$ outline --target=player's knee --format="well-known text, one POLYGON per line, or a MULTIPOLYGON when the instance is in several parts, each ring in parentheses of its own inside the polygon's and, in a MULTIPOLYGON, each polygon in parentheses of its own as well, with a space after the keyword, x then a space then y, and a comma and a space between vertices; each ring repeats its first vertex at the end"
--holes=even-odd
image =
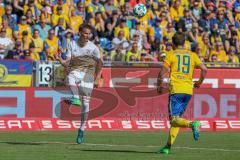
POLYGON ((171 116, 170 122, 171 126, 175 126, 174 125, 177 121, 179 117, 180 116, 171 116))

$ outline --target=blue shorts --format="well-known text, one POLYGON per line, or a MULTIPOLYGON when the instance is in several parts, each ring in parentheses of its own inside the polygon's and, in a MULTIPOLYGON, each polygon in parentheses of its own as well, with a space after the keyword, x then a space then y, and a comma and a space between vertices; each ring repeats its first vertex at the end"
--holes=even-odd
POLYGON ((171 94, 173 95, 169 95, 169 101, 168 105, 169 115, 170 117, 175 116, 182 116, 185 111, 188 104, 192 96, 193 95, 185 94, 171 94))

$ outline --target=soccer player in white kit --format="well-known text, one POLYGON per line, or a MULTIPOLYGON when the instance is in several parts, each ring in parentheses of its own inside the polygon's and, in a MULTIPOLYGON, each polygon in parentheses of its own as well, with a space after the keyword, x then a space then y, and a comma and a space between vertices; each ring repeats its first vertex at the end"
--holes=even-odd
POLYGON ((79 29, 80 37, 78 41, 71 41, 67 48, 66 60, 62 59, 60 54, 58 54, 58 58, 61 64, 66 67, 68 71, 67 80, 67 84, 70 88, 73 95, 69 102, 74 105, 82 106, 81 123, 76 141, 77 144, 81 144, 83 141, 83 135, 89 109, 89 104, 92 91, 94 87, 98 87, 98 83, 100 79, 101 70, 102 66, 102 62, 100 56, 100 52, 98 48, 94 43, 89 40, 92 34, 92 27, 84 23, 79 29), (79 100, 82 99, 82 103, 81 100, 79 100))

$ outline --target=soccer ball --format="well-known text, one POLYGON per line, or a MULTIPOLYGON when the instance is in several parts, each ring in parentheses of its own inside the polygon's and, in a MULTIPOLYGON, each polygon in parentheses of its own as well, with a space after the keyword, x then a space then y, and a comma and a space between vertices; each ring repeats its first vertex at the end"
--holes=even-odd
POLYGON ((146 15, 147 11, 147 9, 145 5, 140 3, 138 5, 137 3, 134 7, 133 13, 134 11, 135 16, 140 17, 144 17, 142 16, 146 15))

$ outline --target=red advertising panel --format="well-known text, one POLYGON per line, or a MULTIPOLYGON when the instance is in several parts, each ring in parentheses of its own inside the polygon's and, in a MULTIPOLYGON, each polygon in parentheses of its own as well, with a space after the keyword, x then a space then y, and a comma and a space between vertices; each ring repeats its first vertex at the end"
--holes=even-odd
MULTIPOLYGON (((157 95, 155 88, 147 88, 140 90, 129 88, 121 88, 117 89, 111 88, 101 88, 94 91, 91 102, 88 122, 87 125, 87 129, 92 130, 165 130, 169 127, 168 118, 168 111, 167 106, 168 98, 168 94, 157 95)), ((81 111, 78 107, 66 105, 63 100, 71 94, 64 88, 53 89, 49 88, 0 88, 0 130, 70 130, 78 128, 81 111)), ((198 89, 194 91, 194 95, 191 100, 184 116, 189 119, 197 119, 202 120, 202 126, 203 130, 239 130, 240 126, 240 100, 240 89, 235 89, 198 89)))
MULTIPOLYGON (((25 119, 19 118, 0 118, 0 130, 5 131, 31 130, 49 130, 47 131, 54 130, 77 130, 80 125, 80 121, 66 120, 57 119, 35 118, 23 118, 25 119)), ((169 121, 163 120, 137 120, 127 121, 116 119, 109 119, 100 118, 102 119, 89 120, 86 125, 86 129, 91 131, 102 130, 111 130, 134 131, 164 131, 168 130, 170 126, 169 121)), ((209 119, 205 120, 201 120, 201 131, 240 131, 240 120, 222 119, 209 119)), ((184 129, 187 130, 189 129, 184 129)))
MULTIPOLYGON (((122 87, 128 85, 148 85, 146 86, 151 87, 156 83, 156 79, 158 74, 160 70, 159 68, 104 68, 103 70, 104 86, 107 87, 122 87)), ((206 78, 204 82, 203 88, 240 88, 240 69, 208 69, 208 72, 206 78)), ((199 70, 195 70, 194 78, 199 78, 199 70)))

